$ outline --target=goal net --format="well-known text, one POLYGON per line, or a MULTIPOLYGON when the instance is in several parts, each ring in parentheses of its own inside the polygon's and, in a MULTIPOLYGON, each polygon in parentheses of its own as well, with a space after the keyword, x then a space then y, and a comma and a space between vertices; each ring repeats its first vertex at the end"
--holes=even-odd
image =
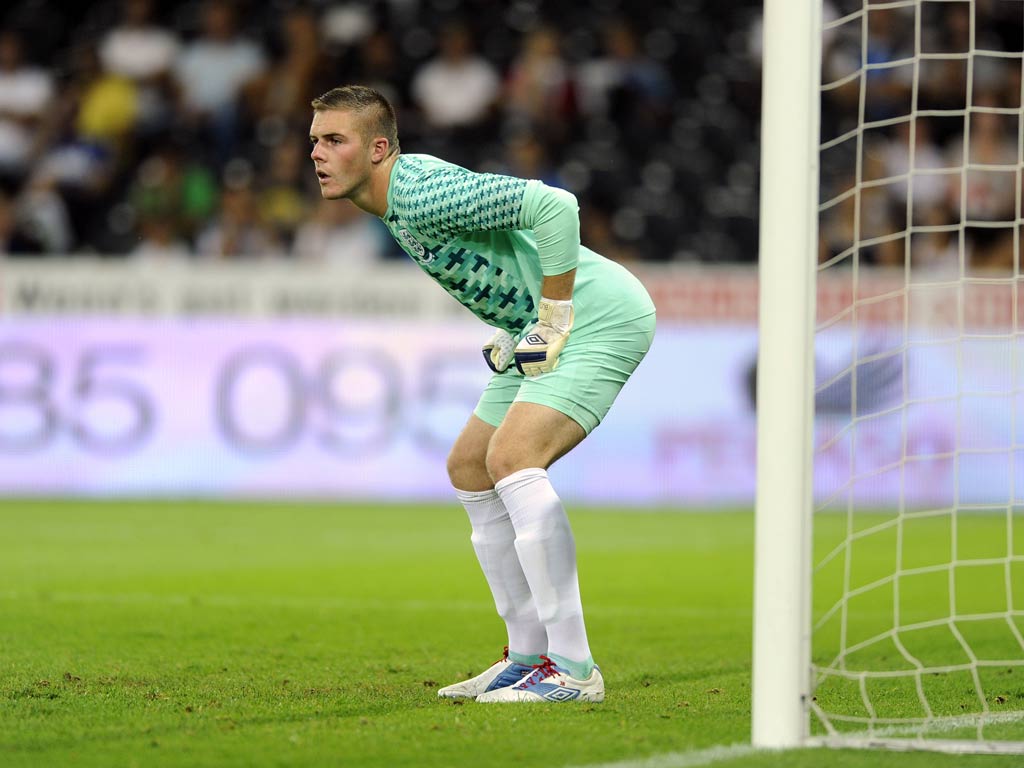
POLYGON ((887 2, 836 0, 822 6, 820 60, 820 125, 814 350, 813 498, 807 736, 820 744, 1024 753, 1024 339, 1021 335, 1021 231, 1022 217, 1024 18, 1023 0, 899 0, 887 2))
POLYGON ((826 3, 765 0, 761 186, 757 477, 752 742, 765 748, 813 744, 1024 753, 1024 342, 1020 332, 1022 191, 1024 160, 1024 2, 1020 0, 830 0, 826 3))

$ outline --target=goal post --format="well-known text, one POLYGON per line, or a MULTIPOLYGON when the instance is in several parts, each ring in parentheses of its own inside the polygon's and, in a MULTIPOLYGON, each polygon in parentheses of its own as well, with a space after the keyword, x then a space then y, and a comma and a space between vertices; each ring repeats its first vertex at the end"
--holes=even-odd
POLYGON ((765 0, 763 49, 759 282, 759 343, 757 373, 757 479, 755 527, 755 587, 752 698, 752 742, 755 747, 777 748, 797 746, 807 737, 806 699, 809 689, 810 565, 814 376, 813 339, 817 238, 820 0, 765 0))
POLYGON ((763 25, 754 617, 751 741, 758 748, 820 746, 1024 754, 1024 279, 1021 254, 1024 231, 1024 0, 765 0, 763 25))

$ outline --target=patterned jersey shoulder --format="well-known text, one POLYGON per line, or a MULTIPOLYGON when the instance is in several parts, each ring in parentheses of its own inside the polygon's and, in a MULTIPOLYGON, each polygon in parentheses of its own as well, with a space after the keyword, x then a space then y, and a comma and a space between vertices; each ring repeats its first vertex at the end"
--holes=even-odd
POLYGON ((490 173, 477 173, 430 155, 400 155, 397 161, 390 188, 391 203, 394 213, 419 234, 438 243, 445 243, 461 233, 490 230, 515 230, 520 228, 520 214, 527 183, 525 179, 490 173))

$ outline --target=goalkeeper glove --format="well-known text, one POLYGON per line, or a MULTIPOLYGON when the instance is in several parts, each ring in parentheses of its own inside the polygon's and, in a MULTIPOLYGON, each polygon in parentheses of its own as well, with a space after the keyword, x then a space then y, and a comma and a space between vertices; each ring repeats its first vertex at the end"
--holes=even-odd
POLYGON ((520 372, 527 376, 534 376, 554 370, 557 365, 559 355, 567 340, 573 324, 574 316, 571 300, 554 300, 541 297, 538 309, 538 322, 528 330, 515 349, 515 362, 520 372))
POLYGON ((509 366, 512 361, 515 347, 515 342, 512 336, 502 329, 498 329, 492 337, 483 347, 482 351, 484 359, 490 369, 496 373, 503 373, 509 366))

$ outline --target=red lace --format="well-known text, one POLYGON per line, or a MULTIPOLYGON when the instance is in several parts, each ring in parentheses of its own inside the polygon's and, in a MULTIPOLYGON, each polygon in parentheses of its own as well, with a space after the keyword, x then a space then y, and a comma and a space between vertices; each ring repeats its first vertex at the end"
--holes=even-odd
POLYGON ((523 682, 519 687, 524 688, 528 685, 533 686, 544 679, 559 673, 552 659, 545 655, 538 656, 542 660, 542 664, 533 665, 533 672, 523 682))
POLYGON ((509 646, 505 645, 503 650, 503 654, 502 658, 493 663, 499 663, 507 660, 509 655, 509 646))

